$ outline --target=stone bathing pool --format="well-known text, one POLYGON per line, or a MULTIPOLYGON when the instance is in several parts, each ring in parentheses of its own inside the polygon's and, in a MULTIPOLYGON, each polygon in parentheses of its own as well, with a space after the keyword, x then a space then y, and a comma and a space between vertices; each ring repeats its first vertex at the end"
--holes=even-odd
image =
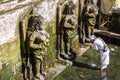
POLYGON ((93 66, 98 66, 99 68, 100 64, 100 57, 99 52, 96 51, 92 49, 87 50, 83 55, 76 59, 75 65, 74 63, 72 66, 70 66, 57 77, 53 80, 120 80, 120 61, 119 63, 120 59, 120 46, 119 46, 108 44, 109 48, 111 49, 110 56, 110 64, 109 64, 107 69, 105 71, 101 72, 99 72, 91 68, 93 66))

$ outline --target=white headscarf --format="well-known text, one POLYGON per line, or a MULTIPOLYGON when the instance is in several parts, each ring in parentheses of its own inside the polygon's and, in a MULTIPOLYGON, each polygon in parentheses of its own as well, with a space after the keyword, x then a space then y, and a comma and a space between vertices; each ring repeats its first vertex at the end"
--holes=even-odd
POLYGON ((95 35, 91 35, 89 38, 91 40, 93 40, 97 37, 95 35))

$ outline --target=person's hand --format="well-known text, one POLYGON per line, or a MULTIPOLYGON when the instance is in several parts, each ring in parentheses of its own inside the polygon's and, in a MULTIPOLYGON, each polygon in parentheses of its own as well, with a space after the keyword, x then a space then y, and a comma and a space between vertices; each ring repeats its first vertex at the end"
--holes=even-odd
POLYGON ((91 45, 90 43, 90 49, 94 48, 93 47, 92 43, 91 45))
POLYGON ((92 49, 92 46, 90 44, 90 49, 92 49))

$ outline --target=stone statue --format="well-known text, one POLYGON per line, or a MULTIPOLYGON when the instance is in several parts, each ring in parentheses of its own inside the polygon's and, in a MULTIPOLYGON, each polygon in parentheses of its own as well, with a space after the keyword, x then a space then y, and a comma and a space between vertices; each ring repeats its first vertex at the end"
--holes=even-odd
POLYGON ((94 34, 94 27, 96 23, 96 17, 98 13, 98 8, 94 3, 93 5, 92 0, 88 0, 88 3, 85 5, 83 13, 83 18, 84 16, 83 20, 85 28, 86 37, 89 38, 89 36, 94 34))
POLYGON ((76 26, 77 22, 76 18, 77 20, 75 13, 75 5, 72 0, 68 0, 68 2, 65 6, 62 13, 62 17, 60 22, 61 30, 61 35, 64 35, 62 37, 65 50, 63 51, 66 53, 66 57, 69 58, 71 48, 72 44, 72 40, 75 36, 75 33, 78 31, 75 31, 76 26))
POLYGON ((28 34, 27 32, 28 36, 28 44, 30 55, 30 60, 32 64, 32 72, 35 80, 44 80, 43 75, 42 77, 43 71, 43 58, 46 52, 47 48, 49 44, 49 41, 50 35, 46 32, 44 24, 41 17, 39 16, 32 16, 32 18, 31 16, 29 20, 30 26, 28 28, 28 34))

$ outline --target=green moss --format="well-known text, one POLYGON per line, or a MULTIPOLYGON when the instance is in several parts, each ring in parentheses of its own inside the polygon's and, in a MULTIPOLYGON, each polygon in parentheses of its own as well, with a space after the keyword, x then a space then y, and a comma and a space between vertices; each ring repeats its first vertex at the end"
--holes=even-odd
POLYGON ((26 0, 18 0, 18 2, 21 2, 26 0))
POLYGON ((5 63, 14 62, 10 64, 15 64, 17 60, 17 63, 20 58, 20 46, 18 41, 16 40, 12 42, 11 43, 7 43, 3 45, 2 44, 1 50, 0 61, 3 61, 1 62, 5 63))
POLYGON ((55 22, 53 19, 52 21, 46 24, 46 29, 47 31, 50 35, 50 40, 49 45, 47 51, 47 56, 45 56, 45 66, 49 66, 55 62, 56 60, 56 40, 55 27, 55 22))
POLYGON ((12 66, 11 68, 12 65, 7 66, 9 67, 5 67, 0 70, 0 80, 23 80, 22 77, 23 76, 19 73, 18 73, 14 75, 12 71, 12 66))

